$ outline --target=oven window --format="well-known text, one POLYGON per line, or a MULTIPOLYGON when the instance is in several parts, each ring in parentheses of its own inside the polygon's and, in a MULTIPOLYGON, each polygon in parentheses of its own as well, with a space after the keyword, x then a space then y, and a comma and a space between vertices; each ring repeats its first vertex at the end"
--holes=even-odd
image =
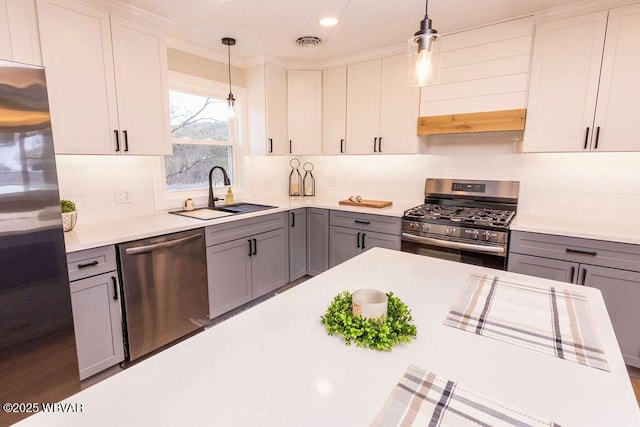
POLYGON ((405 252, 458 262, 503 270, 506 270, 506 257, 489 254, 480 253, 471 251, 439 247, 422 243, 402 241, 401 251, 405 252))

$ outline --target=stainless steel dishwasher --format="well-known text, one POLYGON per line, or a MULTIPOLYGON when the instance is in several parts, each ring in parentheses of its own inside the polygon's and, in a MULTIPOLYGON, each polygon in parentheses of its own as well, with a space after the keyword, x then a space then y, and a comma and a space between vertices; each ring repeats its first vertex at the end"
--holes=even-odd
POLYGON ((208 319, 208 293, 204 229, 199 229, 130 242, 118 245, 121 269, 126 338, 128 351, 128 360, 134 360, 157 349, 202 327, 208 319))

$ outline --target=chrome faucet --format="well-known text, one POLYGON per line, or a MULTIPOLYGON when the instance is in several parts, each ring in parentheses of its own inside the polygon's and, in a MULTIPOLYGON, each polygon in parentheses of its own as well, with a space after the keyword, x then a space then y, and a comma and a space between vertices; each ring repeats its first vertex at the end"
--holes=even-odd
POLYGON ((218 198, 214 197, 213 192, 212 175, 214 170, 218 169, 222 172, 223 176, 224 185, 227 186, 231 185, 229 177, 225 169, 221 166, 215 166, 210 169, 209 175, 209 194, 208 207, 211 209, 215 208, 215 201, 223 200, 218 198))

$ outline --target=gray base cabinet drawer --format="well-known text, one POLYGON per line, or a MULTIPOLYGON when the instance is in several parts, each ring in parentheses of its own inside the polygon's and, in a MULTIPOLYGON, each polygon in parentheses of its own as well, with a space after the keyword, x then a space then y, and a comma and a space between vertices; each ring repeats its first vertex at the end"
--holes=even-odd
POLYGON ((116 258, 115 247, 113 245, 68 253, 67 256, 67 266, 69 274, 69 280, 72 281, 116 270, 116 258))
POLYGON ((512 231, 511 235, 510 252, 537 256, 579 263, 585 263, 626 270, 640 271, 640 246, 636 245, 621 243, 536 233, 512 231))
POLYGON ((401 235, 401 218, 381 215, 366 214, 344 211, 330 210, 330 225, 336 226, 359 229, 359 230, 401 235))
POLYGON ((286 223, 285 212, 272 214, 257 217, 209 226, 205 228, 206 246, 209 246, 234 240, 248 236, 283 228, 284 228, 286 223))

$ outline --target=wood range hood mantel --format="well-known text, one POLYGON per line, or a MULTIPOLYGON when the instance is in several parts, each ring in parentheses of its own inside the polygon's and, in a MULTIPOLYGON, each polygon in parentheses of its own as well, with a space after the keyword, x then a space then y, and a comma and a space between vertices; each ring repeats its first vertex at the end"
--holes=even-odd
POLYGON ((511 110, 507 110, 434 116, 418 117, 417 135, 451 134, 508 131, 523 131, 525 126, 526 109, 515 109, 511 110))

